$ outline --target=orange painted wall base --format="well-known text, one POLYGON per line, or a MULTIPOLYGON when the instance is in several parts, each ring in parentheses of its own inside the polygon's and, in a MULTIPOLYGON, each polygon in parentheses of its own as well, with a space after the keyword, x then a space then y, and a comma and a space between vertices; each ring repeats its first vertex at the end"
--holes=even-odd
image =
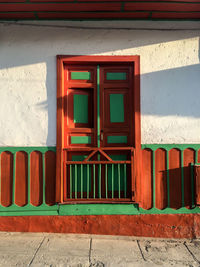
POLYGON ((200 237, 200 214, 177 214, 175 215, 114 215, 68 216, 30 216, 0 217, 0 231, 23 232, 33 232, 64 233, 87 234, 112 235, 138 236, 143 237, 179 238, 196 238, 200 237))

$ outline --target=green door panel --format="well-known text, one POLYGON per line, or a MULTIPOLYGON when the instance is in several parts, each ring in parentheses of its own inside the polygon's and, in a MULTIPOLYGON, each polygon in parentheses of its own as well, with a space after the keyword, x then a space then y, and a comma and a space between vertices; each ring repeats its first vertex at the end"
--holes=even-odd
POLYGON ((124 122, 124 95, 122 94, 110 94, 110 122, 113 123, 120 123, 124 122))
POLYGON ((88 123, 88 95, 78 94, 74 94, 74 105, 73 109, 74 113, 74 123, 88 123))
POLYGON ((92 73, 88 72, 84 71, 86 72, 71 72, 71 80, 90 80, 91 78, 91 74, 92 73))
POLYGON ((122 143, 127 143, 127 136, 108 136, 107 139, 107 143, 111 144, 122 143))
POLYGON ((91 144, 91 136, 71 136, 71 144, 91 144))
POLYGON ((126 72, 107 72, 106 75, 106 79, 109 80, 126 80, 126 72))

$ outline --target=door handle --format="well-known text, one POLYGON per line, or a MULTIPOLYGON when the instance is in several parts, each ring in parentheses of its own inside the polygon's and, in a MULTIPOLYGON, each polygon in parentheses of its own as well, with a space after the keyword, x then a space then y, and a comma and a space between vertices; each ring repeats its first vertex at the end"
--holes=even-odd
POLYGON ((103 130, 101 130, 100 137, 100 141, 103 141, 103 130))

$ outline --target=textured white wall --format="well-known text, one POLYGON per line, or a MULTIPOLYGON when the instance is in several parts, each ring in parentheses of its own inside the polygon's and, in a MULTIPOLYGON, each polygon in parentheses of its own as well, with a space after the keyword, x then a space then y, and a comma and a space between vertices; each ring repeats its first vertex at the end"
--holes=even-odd
MULTIPOLYGON (((200 23, 165 23, 158 22, 154 23, 136 22, 96 22, 96 27, 147 27, 155 29, 145 30, 75 29, 40 27, 41 22, 36 26, 24 26, 4 24, 0 24, 0 146, 50 146, 56 144, 56 54, 91 55, 141 55, 141 99, 142 143, 200 143, 200 75, 199 52, 199 42, 200 30, 195 30, 200 27, 200 23), (156 26, 171 30, 155 30, 156 26), (189 29, 179 31, 171 29, 175 28, 189 29)), ((90 23, 66 22, 50 22, 45 24, 67 25, 95 26, 95 22, 90 23)))

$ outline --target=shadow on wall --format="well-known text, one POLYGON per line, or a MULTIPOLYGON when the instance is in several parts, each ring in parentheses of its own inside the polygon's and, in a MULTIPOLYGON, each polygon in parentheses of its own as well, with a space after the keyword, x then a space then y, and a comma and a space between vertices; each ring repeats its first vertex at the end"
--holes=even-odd
MULTIPOLYGON (((32 87, 37 89, 38 83, 42 84, 43 90, 45 85, 46 91, 46 100, 38 102, 37 106, 48 111, 48 128, 47 145, 55 145, 56 135, 56 55, 61 54, 72 55, 79 55, 83 54, 88 55, 100 54, 113 55, 133 55, 137 54, 141 56, 141 64, 148 52, 145 47, 157 44, 164 45, 169 42, 191 38, 198 38, 200 32, 194 31, 154 31, 148 30, 144 31, 100 30, 91 30, 67 29, 19 26, 0 26, 1 45, 0 56, 0 69, 6 69, 44 63, 46 69, 45 73, 46 77, 41 77, 31 81, 36 84, 32 87)), ((141 75, 142 114, 161 116, 165 116, 174 115, 184 117, 200 117, 200 112, 198 100, 200 96, 199 83, 200 85, 200 64, 196 64, 187 66, 164 70, 147 73, 141 75)), ((16 83, 21 83, 21 86, 25 86, 26 78, 16 80, 16 83)), ((158 45, 154 50, 161 49, 158 45)), ((141 70, 145 68, 142 64, 141 70)), ((167 50, 167 46, 162 49, 167 50)))

